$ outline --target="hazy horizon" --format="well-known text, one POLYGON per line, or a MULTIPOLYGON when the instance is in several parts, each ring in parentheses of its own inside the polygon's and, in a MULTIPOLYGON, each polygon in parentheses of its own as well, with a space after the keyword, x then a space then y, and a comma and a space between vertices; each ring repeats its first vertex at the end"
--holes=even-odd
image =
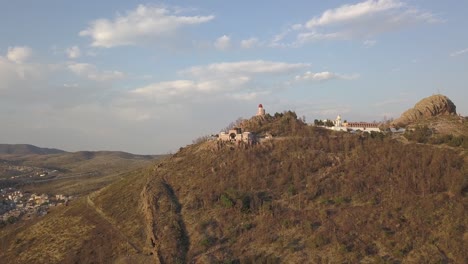
POLYGON ((356 121, 377 121, 397 117, 424 97, 439 93, 447 96, 457 105, 457 113, 468 115, 468 35, 463 33, 468 22, 465 12, 468 4, 461 1, 384 0, 315 2, 303 1, 252 2, 244 1, 229 2, 143 1, 81 1, 76 3, 56 1, 9 1, 1 4, 0 15, 0 120, 2 124, 0 142, 7 144, 27 144, 70 151, 89 150, 115 150, 141 154, 166 154, 186 145, 199 136, 215 133, 240 117, 249 118, 255 114, 260 102, 269 114, 291 109, 308 122, 318 119, 334 118, 339 114, 344 119, 356 121))

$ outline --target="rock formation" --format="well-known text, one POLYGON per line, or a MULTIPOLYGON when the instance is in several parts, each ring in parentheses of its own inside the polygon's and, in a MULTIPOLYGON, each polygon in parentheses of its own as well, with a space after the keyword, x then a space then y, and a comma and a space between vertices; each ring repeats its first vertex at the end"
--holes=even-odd
POLYGON ((416 104, 413 108, 409 109, 402 114, 398 119, 394 121, 394 124, 402 126, 407 125, 412 122, 426 118, 437 116, 446 115, 456 115, 456 107, 454 103, 447 97, 443 95, 437 94, 439 95, 433 95, 423 99, 416 104))

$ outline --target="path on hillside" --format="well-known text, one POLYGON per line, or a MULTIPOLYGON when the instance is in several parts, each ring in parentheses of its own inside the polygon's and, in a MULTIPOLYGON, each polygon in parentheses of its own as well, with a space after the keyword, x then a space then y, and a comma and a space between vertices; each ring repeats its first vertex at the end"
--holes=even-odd
POLYGON ((114 232, 116 234, 129 245, 129 246, 135 250, 138 254, 143 252, 144 251, 133 243, 131 241, 113 222, 113 219, 112 219, 105 214, 101 209, 97 207, 88 194, 87 199, 87 204, 93 208, 96 212, 102 219, 102 220, 108 224, 108 225, 114 232))

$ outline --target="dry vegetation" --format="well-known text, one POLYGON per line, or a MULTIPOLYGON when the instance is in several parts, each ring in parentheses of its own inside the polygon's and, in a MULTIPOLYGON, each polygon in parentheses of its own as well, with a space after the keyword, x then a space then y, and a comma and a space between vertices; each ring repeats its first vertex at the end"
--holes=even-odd
POLYGON ((5 242, 0 254, 0 259, 9 259, 13 263, 46 256, 64 263, 134 263, 297 263, 467 263, 468 219, 466 212, 468 185, 468 167, 461 148, 441 148, 431 145, 410 143, 404 144, 382 134, 356 135, 308 127, 290 111, 275 116, 247 121, 242 124, 259 133, 270 133, 280 137, 254 146, 238 145, 213 141, 203 142, 182 148, 178 153, 143 171, 121 175, 122 179, 90 196, 91 203, 85 199, 78 201, 65 211, 53 213, 34 225, 20 227, 15 231, 0 231, 5 242), (54 241, 49 235, 41 236, 28 234, 42 234, 53 225, 59 230, 66 227, 69 216, 79 226, 83 236, 73 238, 72 246, 64 251, 58 245, 41 252, 35 249, 37 242, 54 241), (14 243, 17 238, 26 239, 29 243, 14 243), (20 257, 14 255, 23 252, 20 257))
MULTIPOLYGON (((466 263, 466 232, 467 220, 465 212, 467 188, 467 168, 463 156, 457 151, 413 144, 402 144, 382 135, 353 135, 326 131, 307 127, 289 113, 272 119, 269 124, 281 138, 252 147, 206 142, 184 148, 157 169, 150 183, 152 193, 161 192, 161 186, 168 186, 175 191, 172 199, 160 199, 166 205, 152 208, 156 212, 169 212, 184 220, 182 225, 175 223, 172 228, 185 233, 177 237, 188 240, 177 244, 169 240, 159 240, 155 248, 161 252, 160 258, 168 264, 178 260, 164 254, 164 250, 183 251, 184 260, 205 263, 241 262, 276 263, 288 261, 294 263, 315 262, 422 263, 466 263), (175 200, 181 207, 180 212, 168 209, 175 200), (188 248, 179 245, 189 244, 188 248)), ((152 219, 151 224, 158 225, 158 219, 152 219)), ((269 122, 255 119, 250 122, 269 122)))
POLYGON ((10 225, 0 230, 0 260, 7 260, 7 263, 153 263, 144 251, 146 238, 144 230, 143 218, 139 203, 138 194, 142 189, 146 181, 148 174, 140 170, 121 175, 121 180, 102 190, 74 201, 69 206, 58 207, 52 210, 49 214, 34 221, 21 221, 14 225, 10 225))

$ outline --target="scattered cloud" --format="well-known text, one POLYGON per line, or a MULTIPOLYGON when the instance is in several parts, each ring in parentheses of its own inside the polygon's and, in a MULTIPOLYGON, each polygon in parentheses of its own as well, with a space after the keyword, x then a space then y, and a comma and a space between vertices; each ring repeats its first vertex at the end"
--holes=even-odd
POLYGON ((350 5, 346 4, 334 9, 330 9, 323 12, 321 16, 313 18, 306 23, 306 27, 310 29, 320 27, 341 23, 348 23, 378 14, 382 13, 389 10, 401 8, 404 4, 402 2, 393 0, 369 0, 359 3, 350 5))
POLYGON ((460 50, 459 50, 451 53, 450 56, 453 57, 464 55, 468 53, 468 48, 460 50))
POLYGON ((29 59, 32 54, 32 50, 30 47, 24 46, 17 46, 13 47, 8 47, 7 58, 11 61, 19 64, 24 62, 28 59, 29 59))
POLYGON ((377 41, 375 40, 365 40, 363 43, 364 46, 370 48, 368 47, 372 47, 376 45, 377 41))
POLYGON ((131 91, 132 94, 141 95, 145 96, 147 98, 151 98, 158 101, 176 97, 180 99, 181 97, 191 98, 196 94, 208 94, 212 95, 216 92, 233 90, 247 83, 250 79, 247 77, 235 77, 230 79, 205 81, 197 80, 179 80, 164 82, 154 83, 131 91))
POLYGON ((219 76, 223 77, 225 76, 261 74, 284 74, 294 72, 298 70, 303 69, 310 66, 310 64, 304 63, 290 63, 269 61, 259 60, 252 60, 248 61, 231 62, 217 63, 211 64, 204 66, 197 66, 189 68, 188 70, 182 71, 182 73, 188 73, 193 76, 201 77, 210 76, 219 76))
POLYGON ((208 22, 214 19, 214 15, 202 16, 185 16, 180 14, 181 10, 173 8, 152 6, 148 5, 140 5, 134 10, 129 11, 124 15, 118 15, 112 20, 102 18, 91 22, 89 27, 78 34, 81 36, 88 36, 92 38, 92 46, 109 48, 111 47, 127 45, 135 45, 148 40, 157 40, 172 35, 182 28, 187 26, 200 24, 208 22))
POLYGON ((214 44, 215 48, 219 50, 226 50, 230 48, 231 44, 231 40, 229 36, 225 35, 224 35, 216 39, 216 40, 214 44))
POLYGON ((357 74, 351 75, 345 75, 329 72, 327 71, 315 73, 308 71, 302 75, 297 75, 295 78, 296 81, 325 81, 334 79, 349 80, 353 80, 358 78, 359 77, 357 74))
POLYGON ((68 57, 68 58, 73 59, 79 58, 81 55, 81 51, 79 47, 77 46, 74 46, 67 48, 65 51, 68 57))
MULTIPOLYGON (((441 20, 431 13, 411 6, 400 0, 369 0, 353 4, 347 4, 324 11, 321 15, 312 18, 303 25, 299 24, 293 25, 282 33, 275 36, 271 44, 273 46, 291 46, 296 47, 311 42, 323 40, 369 39, 374 36, 387 32, 404 29, 417 24, 441 22, 441 20), (287 39, 292 35, 292 39, 287 39)), ((370 42, 367 43, 372 45, 376 43, 370 42)))
POLYGON ((183 78, 176 80, 152 83, 148 85, 135 89, 129 92, 129 96, 136 100, 150 101, 160 104, 168 104, 180 103, 185 100, 190 101, 192 104, 194 100, 206 103, 212 100, 217 102, 221 99, 246 100, 253 100, 256 98, 270 93, 272 88, 267 82, 271 80, 277 83, 281 83, 282 78, 288 79, 290 75, 309 66, 309 64, 301 63, 291 63, 255 60, 252 61, 225 62, 199 66, 195 66, 178 72, 183 78), (270 76, 267 79, 260 77, 266 74, 270 76))
POLYGON ((259 41, 258 39, 253 37, 253 38, 246 39, 241 41, 241 47, 246 49, 253 48, 259 45, 259 41))
POLYGON ((86 63, 71 63, 68 65, 68 69, 76 75, 82 77, 86 78, 90 80, 99 81, 110 81, 117 80, 125 78, 125 74, 119 71, 102 71, 100 70, 94 65, 86 63))

